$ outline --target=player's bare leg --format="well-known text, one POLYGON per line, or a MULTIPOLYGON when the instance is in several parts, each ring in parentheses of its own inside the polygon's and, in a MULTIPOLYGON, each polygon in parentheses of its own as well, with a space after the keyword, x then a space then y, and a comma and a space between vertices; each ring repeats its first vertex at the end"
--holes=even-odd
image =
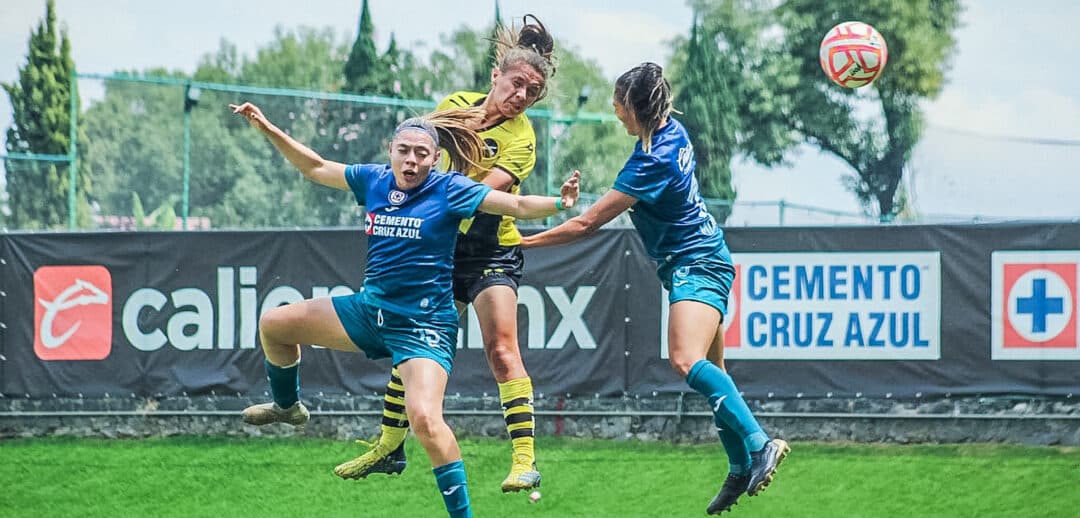
POLYGON ((533 388, 523 363, 517 338, 517 296, 512 287, 496 284, 481 291, 473 302, 480 324, 487 360, 498 385, 507 430, 512 446, 512 455, 510 471, 501 484, 502 492, 516 492, 541 486, 541 475, 536 466, 534 448, 535 423, 533 404, 533 388))
POLYGON ((337 350, 356 352, 357 348, 349 338, 343 327, 330 298, 308 300, 272 309, 263 315, 259 321, 260 340, 266 359, 265 363, 274 401, 250 406, 242 411, 242 418, 247 424, 260 425, 280 422, 292 425, 302 430, 309 419, 309 412, 299 400, 299 380, 300 344, 317 344, 337 350))

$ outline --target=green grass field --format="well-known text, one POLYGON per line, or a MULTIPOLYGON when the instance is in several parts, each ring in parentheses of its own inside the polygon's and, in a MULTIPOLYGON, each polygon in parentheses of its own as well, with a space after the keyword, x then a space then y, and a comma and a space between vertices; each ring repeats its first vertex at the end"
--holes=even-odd
MULTIPOLYGON (((347 442, 312 439, 233 439, 173 438, 145 440, 99 440, 45 439, 0 441, 1 516, 122 516, 231 517, 264 516, 433 517, 446 516, 425 454, 413 438, 408 442, 410 466, 401 477, 375 477, 362 481, 342 481, 331 474, 333 466, 358 454, 361 448, 347 442)), ((910 516, 979 517, 1080 516, 1080 449, 979 445, 943 446, 835 445, 796 443, 772 487, 755 498, 743 497, 731 516, 771 516, 889 517, 910 516)), ((498 489, 508 463, 508 442, 496 440, 467 440, 462 442, 476 517, 639 517, 704 516, 704 509, 722 481, 727 465, 720 446, 541 438, 538 444, 544 478, 542 499, 534 505, 525 494, 503 495, 498 489)))

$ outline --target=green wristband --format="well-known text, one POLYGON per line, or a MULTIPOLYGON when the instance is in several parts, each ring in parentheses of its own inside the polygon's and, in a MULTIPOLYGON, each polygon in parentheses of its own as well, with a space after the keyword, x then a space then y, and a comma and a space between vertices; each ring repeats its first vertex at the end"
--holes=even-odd
POLYGON ((563 205, 561 197, 560 198, 556 198, 555 205, 556 209, 560 211, 566 210, 565 209, 563 205))

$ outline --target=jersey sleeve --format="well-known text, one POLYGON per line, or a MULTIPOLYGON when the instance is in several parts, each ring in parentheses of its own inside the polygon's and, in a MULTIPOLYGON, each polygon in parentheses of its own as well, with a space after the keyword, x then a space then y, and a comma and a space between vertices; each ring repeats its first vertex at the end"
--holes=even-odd
POLYGON ((506 145, 506 149, 500 150, 494 165, 508 172, 514 177, 515 183, 519 184, 524 181, 534 169, 536 162, 536 147, 535 134, 529 126, 529 131, 520 132, 506 145))
POLYGON ((613 189, 648 203, 655 203, 666 188, 671 176, 661 174, 662 169, 655 157, 644 153, 639 150, 632 155, 616 178, 613 189))
POLYGON ((366 205, 366 197, 367 187, 372 176, 380 169, 385 168, 385 164, 351 164, 346 167, 345 172, 345 178, 359 205, 366 205))
POLYGON ((448 211, 452 214, 463 219, 472 217, 487 194, 493 189, 489 186, 470 179, 460 174, 453 174, 447 187, 447 201, 448 211))

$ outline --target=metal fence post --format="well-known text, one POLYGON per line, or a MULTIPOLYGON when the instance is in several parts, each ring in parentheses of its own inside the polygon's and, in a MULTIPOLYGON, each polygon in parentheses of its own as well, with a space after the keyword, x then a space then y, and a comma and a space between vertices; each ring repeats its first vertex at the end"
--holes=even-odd
MULTIPOLYGON (((552 174, 553 170, 552 163, 554 152, 553 121, 554 118, 551 113, 546 119, 545 142, 545 166, 546 184, 545 195, 549 196, 553 196, 553 181, 552 174)), ((545 227, 552 227, 552 217, 548 216, 545 220, 545 227)))
POLYGON ((182 194, 182 229, 187 231, 187 226, 189 203, 190 175, 190 121, 191 117, 190 110, 184 110, 183 121, 183 159, 182 194))
POLYGON ((184 153, 183 159, 182 204, 182 229, 187 231, 188 225, 190 182, 190 138, 191 112, 192 108, 197 105, 200 95, 200 88, 194 87, 190 82, 185 86, 184 95, 183 143, 184 153))
POLYGON ((77 217, 76 212, 77 208, 76 197, 77 163, 77 134, 78 100, 77 77, 76 71, 73 67, 70 74, 69 99, 69 148, 68 152, 69 164, 69 185, 68 194, 69 228, 74 231, 77 227, 77 217))

